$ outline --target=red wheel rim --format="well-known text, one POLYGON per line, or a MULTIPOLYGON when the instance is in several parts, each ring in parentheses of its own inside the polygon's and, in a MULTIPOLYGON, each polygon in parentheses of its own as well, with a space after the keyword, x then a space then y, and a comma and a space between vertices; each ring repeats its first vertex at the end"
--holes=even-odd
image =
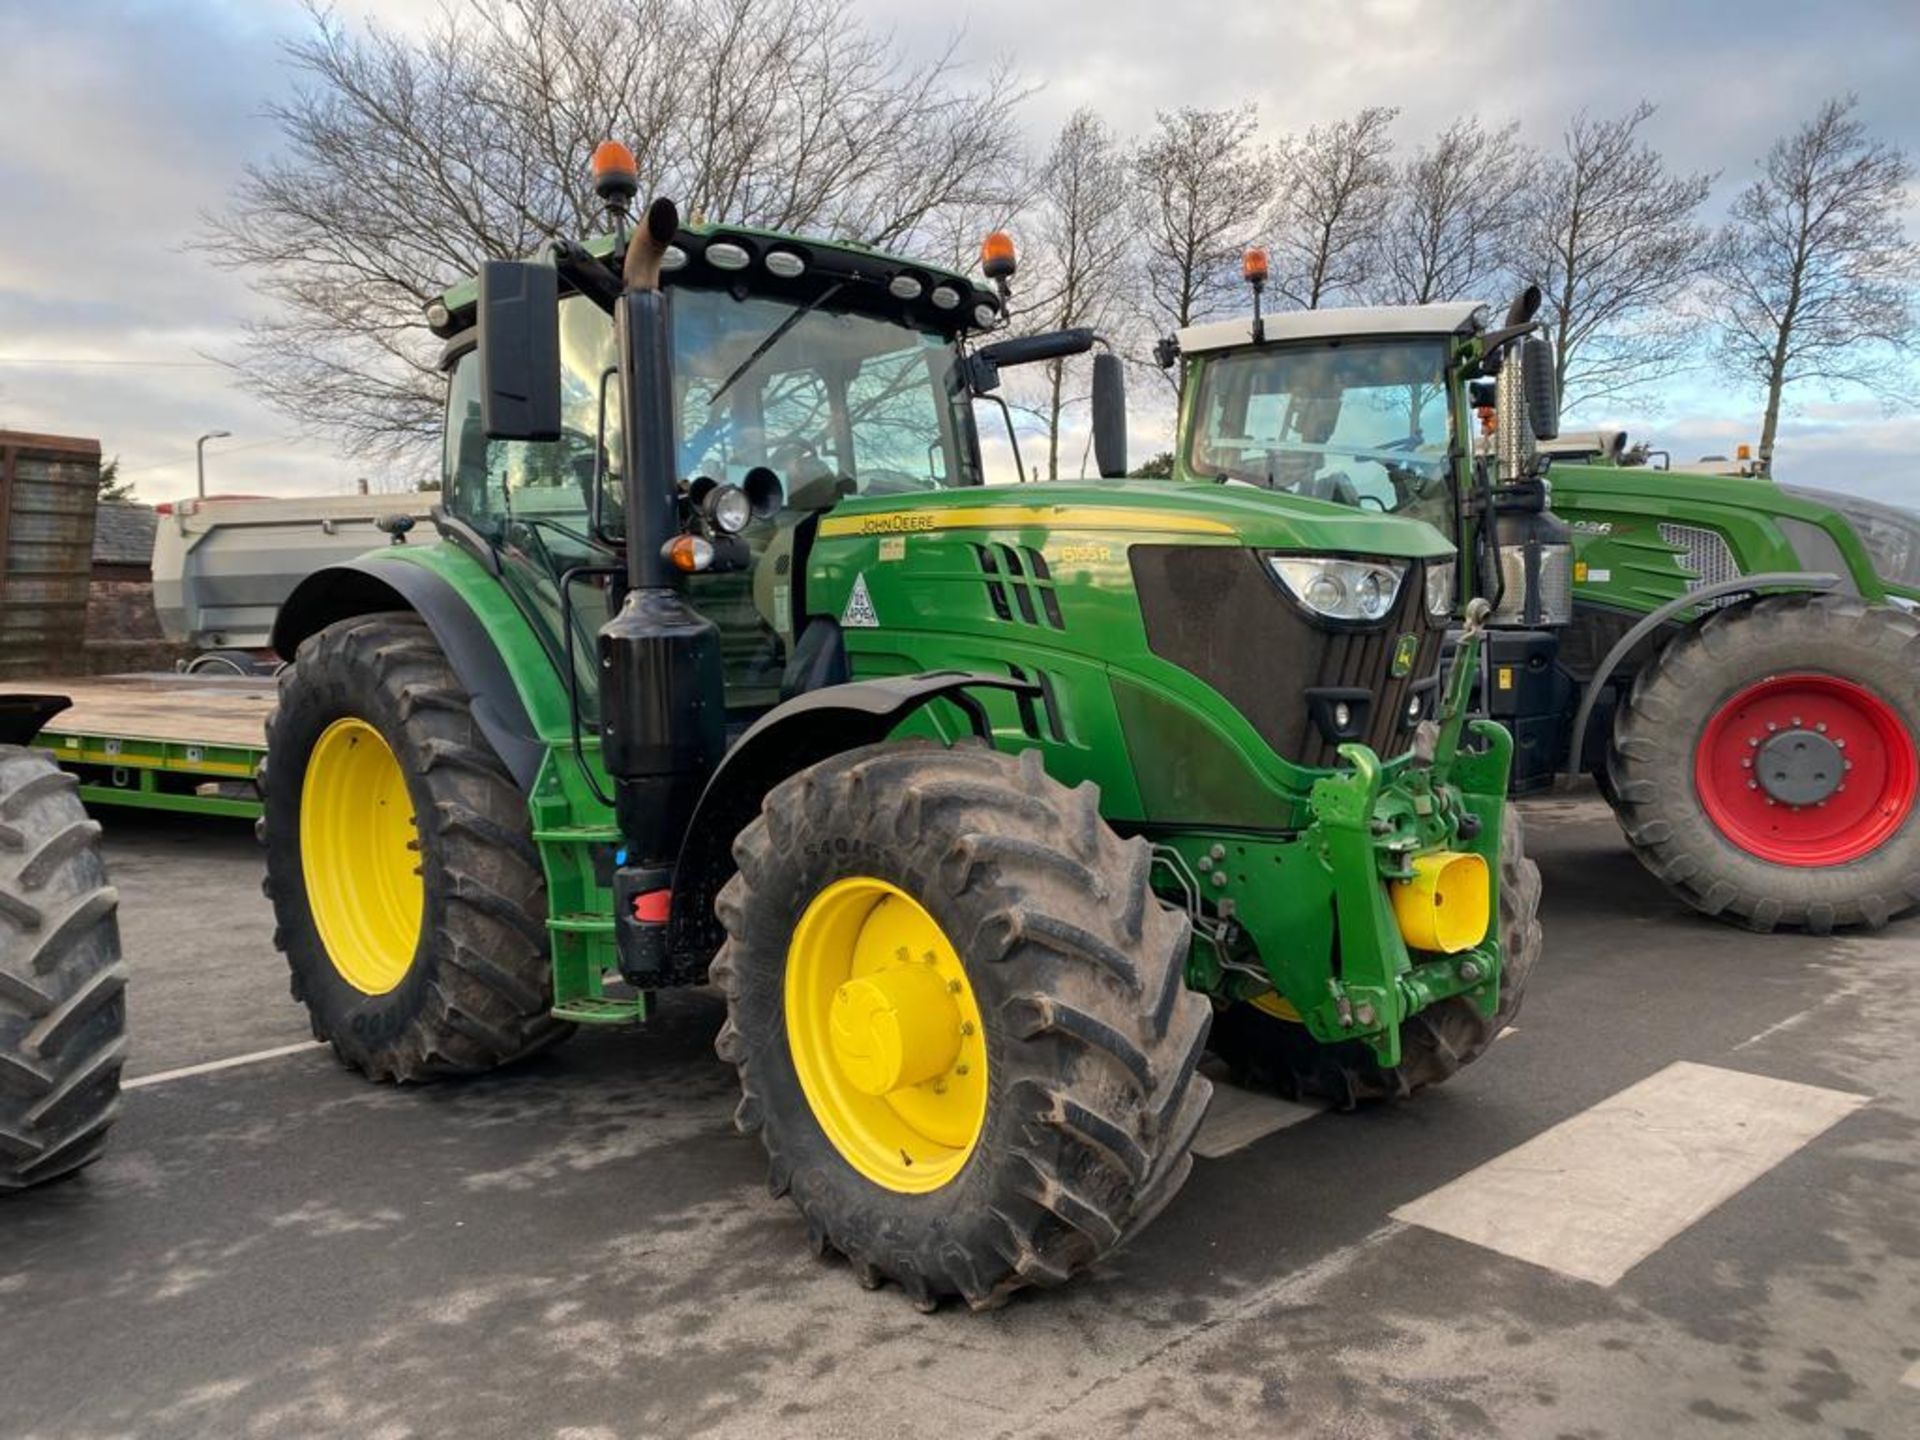
POLYGON ((1850 681, 1824 674, 1800 673, 1770 677, 1743 689, 1722 704, 1706 724, 1695 753, 1694 782, 1702 806, 1721 833, 1745 851, 1776 864, 1809 867, 1838 865, 1867 855, 1896 833, 1914 808, 1920 771, 1914 740, 1896 712, 1881 697, 1850 681))

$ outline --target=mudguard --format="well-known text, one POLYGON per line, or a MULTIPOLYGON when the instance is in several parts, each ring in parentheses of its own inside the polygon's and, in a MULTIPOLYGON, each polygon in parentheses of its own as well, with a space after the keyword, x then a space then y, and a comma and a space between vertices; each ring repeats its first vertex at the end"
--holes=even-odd
POLYGON ((50 719, 70 706, 71 702, 65 695, 19 693, 0 695, 0 744, 29 745, 50 719))
POLYGON ((382 564, 374 555, 316 571, 297 586, 278 613, 272 635, 273 649, 290 662, 305 639, 339 620, 383 611, 412 610, 426 623, 472 700, 474 720, 524 792, 530 793, 547 748, 535 729, 496 640, 457 589, 435 571, 411 564, 382 564))
POLYGON ((705 964, 725 938, 714 912, 714 899, 734 870, 730 851, 734 837, 757 815, 767 794, 784 779, 830 755, 882 740, 911 714, 936 699, 947 699, 964 711, 976 736, 990 740, 991 730, 986 711, 969 689, 988 688, 1035 696, 1041 692, 1037 684, 1008 677, 955 671, 943 671, 846 683, 810 691, 780 705, 756 722, 726 755, 702 793, 679 854, 669 915, 668 950, 677 962, 705 964))

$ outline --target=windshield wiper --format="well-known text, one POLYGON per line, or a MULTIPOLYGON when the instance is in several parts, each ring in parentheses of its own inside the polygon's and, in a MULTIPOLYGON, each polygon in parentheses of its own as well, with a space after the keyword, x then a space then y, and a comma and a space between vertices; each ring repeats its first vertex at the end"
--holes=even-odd
POLYGON ((844 282, 835 281, 807 303, 797 307, 775 327, 739 366, 735 368, 706 402, 710 411, 735 383, 749 371, 802 319, 838 292, 844 282))

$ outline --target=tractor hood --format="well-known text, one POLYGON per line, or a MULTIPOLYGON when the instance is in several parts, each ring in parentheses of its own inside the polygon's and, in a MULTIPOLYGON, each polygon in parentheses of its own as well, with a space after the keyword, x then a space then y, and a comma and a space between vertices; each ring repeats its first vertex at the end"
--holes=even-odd
POLYGON ((1881 586, 1911 597, 1920 586, 1920 516, 1897 507, 1852 496, 1778 484, 1765 477, 1723 476, 1633 467, 1555 464, 1549 472, 1555 506, 1578 530, 1591 529, 1582 516, 1603 514, 1638 515, 1656 522, 1700 526, 1726 532, 1747 531, 1744 539, 1736 536, 1736 549, 1759 565, 1834 571, 1850 578, 1856 591, 1875 599, 1881 586), (1786 548, 1769 554, 1768 545, 1786 548))
POLYGON ((905 495, 849 497, 820 523, 822 536, 888 535, 967 529, 1031 529, 1052 533, 1132 533, 1191 538, 1195 543, 1232 544, 1293 552, 1438 559, 1454 552, 1450 540, 1426 522, 1245 486, 1206 482, 1124 480, 1093 483, 1042 482, 1016 486, 971 487, 905 495))

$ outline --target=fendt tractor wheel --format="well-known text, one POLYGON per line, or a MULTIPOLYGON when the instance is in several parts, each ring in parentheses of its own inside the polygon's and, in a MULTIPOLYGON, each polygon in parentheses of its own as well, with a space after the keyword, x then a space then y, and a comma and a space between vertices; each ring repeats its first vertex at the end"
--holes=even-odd
POLYGON ((71 1174, 99 1157, 119 1108, 120 1074, 126 1050, 124 996, 126 979, 115 917, 117 894, 109 885, 98 842, 101 828, 85 816, 73 778, 35 750, 0 745, 0 1192, 22 1189, 71 1174))
POLYGON ((1615 723, 1610 763, 1617 816, 1636 854, 1655 875, 1694 907, 1762 931, 1784 926, 1823 933, 1839 926, 1879 926, 1920 902, 1920 768, 1920 617, 1846 596, 1779 596, 1713 614, 1694 630, 1669 644, 1639 676, 1615 723))
POLYGON ((841 1251, 867 1286, 892 1279, 925 1309, 956 1293, 977 1309, 993 1306, 1024 1285, 1060 1285, 1147 1224, 1183 1183, 1211 1087, 1198 1073, 1210 1004, 1183 984, 1189 922, 1152 896, 1148 845, 1119 839, 1100 818, 1093 785, 1068 790, 1046 776, 1037 755, 907 742, 869 746, 823 761, 778 786, 733 848, 739 868, 717 903, 730 938, 711 969, 729 1009, 716 1049, 740 1074, 739 1129, 760 1135, 770 1158, 770 1188, 798 1204, 816 1252, 841 1251))
POLYGON ((552 1044, 572 1028, 551 1018, 544 880, 524 797, 472 718, 472 702, 426 626, 409 613, 343 619, 308 639, 281 680, 262 775, 268 894, 276 914, 275 942, 289 960, 293 996, 308 1007, 314 1034, 371 1079, 404 1081, 489 1069, 552 1044))
POLYGON ((1503 813, 1498 891, 1498 921, 1503 967, 1500 997, 1494 1015, 1486 1016, 1466 997, 1447 998, 1409 1017, 1401 1027, 1402 1059, 1396 1067, 1383 1067, 1363 1042, 1317 1043, 1289 1005, 1276 996, 1230 1007, 1215 1020, 1212 1047, 1240 1079, 1275 1087, 1296 1099, 1322 1099, 1349 1110, 1363 1101, 1397 1099, 1444 1081, 1482 1055, 1504 1027, 1517 1017, 1531 971, 1542 949, 1542 931, 1537 915, 1541 886, 1537 865, 1525 855, 1523 825, 1514 805, 1508 804, 1503 813))

